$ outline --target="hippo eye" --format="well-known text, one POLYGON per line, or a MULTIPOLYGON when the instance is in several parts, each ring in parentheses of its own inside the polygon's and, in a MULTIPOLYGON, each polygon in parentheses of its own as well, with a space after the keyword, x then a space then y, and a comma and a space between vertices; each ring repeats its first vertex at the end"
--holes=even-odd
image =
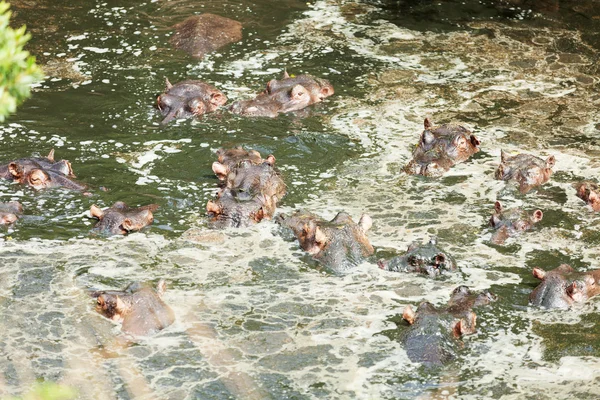
POLYGON ((456 147, 465 147, 466 143, 466 139, 464 137, 460 136, 455 139, 455 143, 456 147))

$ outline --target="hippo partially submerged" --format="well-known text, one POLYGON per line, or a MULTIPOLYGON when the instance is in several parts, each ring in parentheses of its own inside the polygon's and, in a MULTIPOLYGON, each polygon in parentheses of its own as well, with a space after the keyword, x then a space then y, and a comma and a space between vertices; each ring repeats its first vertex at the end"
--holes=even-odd
POLYGON ((552 169, 555 164, 555 160, 554 156, 550 156, 545 160, 529 154, 519 154, 512 156, 501 150, 501 162, 495 173, 495 178, 499 180, 514 181, 518 184, 520 192, 524 194, 528 192, 533 188, 541 185, 547 182, 553 173, 552 169))
POLYGON ((490 241, 495 244, 503 244, 507 238, 517 235, 522 232, 529 230, 543 218, 543 212, 540 210, 536 210, 530 214, 518 208, 515 208, 506 210, 498 200, 495 204, 495 213, 490 217, 489 224, 495 230, 490 241))
POLYGON ((310 254, 316 260, 328 269, 334 272, 345 272, 358 264, 374 253, 374 249, 367 238, 366 233, 372 226, 372 220, 367 214, 362 215, 358 223, 354 222, 348 213, 342 212, 338 213, 331 221, 326 221, 314 214, 303 210, 299 210, 289 216, 282 214, 278 215, 277 222, 283 226, 291 229, 298 240, 301 248, 310 254))
POLYGON ((155 204, 134 208, 130 208, 123 202, 118 201, 111 207, 104 210, 92 204, 90 211, 91 216, 99 220, 95 226, 93 231, 108 235, 114 235, 119 234, 124 235, 131 232, 140 230, 154 221, 153 212, 157 210, 159 206, 155 204))
POLYGON ((576 303, 582 303, 586 301, 590 298, 600 293, 600 270, 595 270, 584 272, 577 272, 570 265, 564 264, 548 272, 538 267, 533 269, 533 275, 542 282, 534 289, 530 295, 529 300, 532 305, 547 308, 566 308, 576 303))
POLYGON ((123 291, 96 291, 90 294, 97 300, 97 311, 106 317, 116 322, 122 322, 121 330, 125 333, 136 337, 151 335, 163 329, 172 324, 175 320, 175 315, 172 309, 168 305, 163 302, 161 298, 166 288, 165 281, 161 279, 158 283, 156 290, 136 283, 129 284, 123 291))
POLYGON ((427 275, 434 278, 443 274, 456 270, 456 263, 453 257, 438 247, 436 238, 431 238, 430 241, 424 244, 416 243, 412 243, 405 254, 393 258, 389 260, 379 260, 378 264, 380 268, 388 271, 399 272, 412 272, 427 275))
POLYGON ((497 297, 488 291, 484 291, 480 293, 472 293, 467 286, 459 286, 454 290, 446 307, 437 308, 429 302, 422 302, 415 312, 410 305, 406 306, 403 312, 403 319, 409 323, 410 327, 403 332, 401 339, 410 361, 421 363, 428 367, 441 366, 456 358, 458 349, 463 345, 459 340, 463 335, 476 333, 476 315, 473 311, 474 308, 496 301, 497 297))
POLYGON ((166 77, 166 81, 165 92, 157 97, 157 107, 164 117, 160 124, 166 124, 173 119, 197 117, 207 113, 213 112, 227 102, 227 97, 215 87, 202 81, 196 80, 186 80, 172 85, 166 77))

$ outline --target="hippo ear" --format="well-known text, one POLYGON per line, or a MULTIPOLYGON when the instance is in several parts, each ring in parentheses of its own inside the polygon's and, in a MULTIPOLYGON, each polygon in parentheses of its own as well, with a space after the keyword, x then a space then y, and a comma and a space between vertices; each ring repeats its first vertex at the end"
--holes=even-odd
POLYGON ((227 100, 223 94, 219 92, 212 92, 210 98, 210 103, 215 106, 217 107, 225 103, 227 100))
POLYGON ((276 158, 275 159, 274 155, 270 154, 265 160, 266 163, 272 166, 275 164, 276 158))
POLYGON ((546 271, 538 267, 535 267, 533 270, 533 276, 540 280, 542 280, 544 279, 546 275, 546 271))
POLYGON ((415 313, 411 306, 409 305, 407 305, 404 309, 402 317, 406 321, 411 325, 414 323, 415 317, 415 313))
POLYGON ((495 204, 495 212, 497 213, 501 213, 503 209, 503 208, 502 204, 498 201, 496 201, 495 204))
POLYGON ((296 100, 298 100, 306 96, 306 92, 305 88, 301 85, 296 85, 291 89, 290 94, 291 99, 296 100))
POLYGON ((536 223, 542 220, 543 216, 543 212, 542 211, 538 209, 539 210, 535 210, 533 214, 531 219, 533 223, 536 223))
POLYGON ((424 121, 424 129, 427 130, 431 129, 433 127, 433 123, 430 117, 428 116, 427 116, 424 121))
POLYGON ((272 92, 272 86, 276 84, 277 80, 273 79, 268 82, 267 83, 265 92, 268 94, 271 94, 272 92))
POLYGON ((156 290, 159 297, 162 297, 166 290, 166 282, 164 279, 160 279, 158 283, 157 284, 156 290))
POLYGON ((290 76, 287 71, 287 69, 284 69, 283 76, 282 74, 282 79, 286 79, 290 78, 290 76))
POLYGON ((165 91, 169 91, 173 86, 170 82, 168 78, 166 76, 165 79, 165 91))
POLYGON ((363 232, 367 232, 372 226, 373 222, 372 223, 372 218, 368 215, 367 214, 363 214, 360 219, 358 224, 363 231, 363 232))
POLYGON ((18 164, 14 162, 10 162, 8 166, 8 169, 11 174, 14 178, 15 180, 19 180, 22 178, 23 172, 23 168, 18 164))
POLYGON ((218 215, 222 214, 222 208, 216 203, 211 200, 209 201, 208 202, 206 208, 207 209, 207 213, 211 214, 218 215))
POLYGON ((102 209, 101 209, 95 205, 92 205, 90 209, 90 213, 92 217, 98 218, 100 220, 104 217, 104 213, 102 209))
POLYGON ((467 335, 475 333, 476 329, 476 314, 471 311, 467 317, 470 318, 470 322, 463 318, 456 322, 453 328, 454 337, 458 338, 463 335, 467 335))
MULTIPOLYGON (((577 195, 577 196, 581 198, 585 197, 587 190, 587 186, 585 183, 581 183, 576 187, 577 195)), ((589 197, 591 198, 593 191, 590 190, 590 194, 589 197)))
POLYGON ((121 225, 122 229, 128 232, 129 232, 135 229, 135 227, 133 221, 129 218, 125 218, 127 219, 124 219, 121 225))
POLYGON ((124 313, 127 311, 127 307, 126 305, 120 297, 120 296, 117 295, 116 297, 115 308, 116 314, 120 314, 117 316, 116 317, 118 318, 124 313))
POLYGON ((503 150, 501 150, 501 163, 505 163, 507 159, 507 158, 511 157, 503 150))
POLYGON ((584 302, 586 299, 586 295, 584 289, 583 284, 577 281, 573 281, 570 285, 566 287, 566 293, 573 301, 578 302, 584 302))
POLYGON ((320 90, 320 94, 321 94, 323 98, 327 97, 333 94, 333 90, 332 87, 322 87, 320 90))
POLYGON ((555 157, 553 156, 549 156, 546 160, 546 168, 550 168, 554 167, 555 163, 555 157))
POLYGON ((219 179, 220 180, 224 180, 228 174, 229 170, 226 165, 223 164, 219 162, 214 162, 212 165, 212 169, 215 174, 219 179))
POLYGON ((480 145, 480 141, 475 135, 471 135, 470 137, 470 141, 471 143, 474 147, 478 147, 480 145))
POLYGON ((49 160, 47 161, 53 162, 51 163, 55 162, 54 155, 55 152, 53 148, 49 153, 47 157, 45 157, 49 160))
POLYGON ((504 177, 505 173, 504 168, 504 164, 501 162, 498 167, 495 173, 495 178, 499 180, 502 180, 504 177))
POLYGON ((454 325, 452 330, 454 337, 459 338, 465 333, 466 328, 466 324, 463 319, 459 319, 454 325))
POLYGON ((438 253, 435 257, 435 264, 439 266, 440 265, 446 262, 446 258, 445 254, 441 253, 438 253))
POLYGON ((315 229, 315 241, 319 246, 319 247, 323 248, 327 241, 328 240, 327 237, 320 228, 320 227, 317 226, 315 229))

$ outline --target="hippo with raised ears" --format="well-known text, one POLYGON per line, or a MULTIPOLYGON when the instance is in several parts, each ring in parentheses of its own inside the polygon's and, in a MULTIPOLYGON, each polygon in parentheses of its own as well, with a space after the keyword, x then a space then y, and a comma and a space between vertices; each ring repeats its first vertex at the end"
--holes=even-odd
POLYGON ((95 205, 91 205, 90 212, 91 216, 98 219, 98 223, 94 226, 93 230, 100 233, 108 235, 115 235, 119 234, 124 235, 134 231, 138 231, 152 223, 154 219, 153 212, 157 210, 159 206, 155 204, 146 205, 141 207, 133 208, 128 207, 124 202, 118 201, 111 207, 103 210, 95 205))
POLYGON ((374 253, 374 249, 367 238, 366 233, 372 226, 372 220, 367 214, 363 214, 358 223, 354 222, 348 213, 342 212, 338 213, 331 221, 326 221, 314 214, 303 210, 299 210, 288 216, 280 213, 277 217, 277 222, 281 225, 292 230, 299 242, 300 247, 326 268, 337 273, 342 273, 348 271, 374 253))
POLYGON ((587 203, 595 212, 600 211, 600 188, 596 183, 592 182, 582 182, 574 185, 577 192, 577 196, 587 203))
POLYGON ((542 281, 531 293, 529 299, 531 305, 547 308, 566 308, 576 303, 581 303, 585 302, 590 298, 600 293, 600 270, 595 270, 584 272, 577 272, 570 266, 566 264, 562 264, 558 267, 549 271, 545 271, 539 267, 533 268, 533 276, 542 281))
POLYGON ((218 157, 218 161, 215 161, 212 166, 213 171, 220 181, 224 181, 227 179, 227 175, 243 163, 248 163, 251 165, 259 165, 266 163, 271 166, 274 166, 276 160, 272 154, 263 159, 260 153, 255 150, 245 150, 241 145, 230 149, 220 148, 216 153, 218 157))
POLYGON ((166 77, 165 92, 157 97, 157 107, 161 113, 165 117, 160 124, 166 124, 173 119, 197 117, 207 113, 213 112, 227 102, 227 97, 219 90, 215 87, 202 81, 196 80, 186 80, 172 85, 166 77))
POLYGON ((472 308, 486 305, 497 300, 497 296, 487 291, 475 293, 465 286, 459 286, 453 292, 447 306, 438 308, 428 302, 421 303, 415 312, 410 305, 405 306, 402 317, 411 326, 402 334, 401 339, 408 356, 411 361, 420 363, 427 367, 440 367, 456 358, 458 351, 463 344, 458 340, 464 335, 469 335, 476 332, 476 315, 472 308))
POLYGON ((171 325, 176 320, 173 310, 160 299, 166 290, 166 282, 161 279, 155 289, 134 282, 121 291, 95 291, 90 294, 97 302, 96 310, 113 321, 122 323, 121 330, 125 333, 137 337, 151 335, 171 325))
POLYGON ((524 194, 528 192, 533 188, 541 185, 547 182, 553 173, 552 169, 556 163, 554 155, 547 157, 546 160, 529 154, 518 154, 511 156, 502 150, 501 153, 501 162, 495 173, 496 180, 515 181, 519 186, 519 191, 524 194))
POLYGON ((446 124, 436 127, 428 116, 424 121, 424 130, 421 135, 419 142, 413 153, 413 158, 404 168, 405 172, 409 174, 435 177, 443 175, 447 171, 453 166, 457 164, 465 161, 474 154, 478 152, 480 143, 479 139, 463 126, 456 124, 446 124))
POLYGON ((532 229, 535 224, 542 220, 543 216, 543 212, 538 209, 529 214, 519 208, 505 209, 499 201, 496 201, 494 214, 490 217, 489 222, 490 225, 495 231, 492 236, 491 241, 495 244, 503 244, 507 238, 517 235, 522 232, 532 229))

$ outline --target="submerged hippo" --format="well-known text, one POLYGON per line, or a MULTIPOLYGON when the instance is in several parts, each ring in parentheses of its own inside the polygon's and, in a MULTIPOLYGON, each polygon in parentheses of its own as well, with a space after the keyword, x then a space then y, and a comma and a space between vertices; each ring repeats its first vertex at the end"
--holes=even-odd
POLYGON ((252 165, 260 165, 264 163, 274 166, 275 162, 275 158, 272 154, 263 159, 260 153, 255 150, 245 150, 241 145, 230 149, 226 149, 222 148, 217 151, 218 161, 215 161, 212 166, 213 172, 217 175, 218 179, 222 181, 226 180, 228 174, 236 168, 243 162, 249 163, 252 165))
POLYGON ((555 164, 555 160, 554 156, 550 156, 545 160, 529 154, 518 154, 514 156, 510 156, 505 152, 501 150, 501 162, 495 173, 495 178, 499 180, 514 181, 518 183, 520 192, 524 194, 528 192, 533 188, 541 185, 548 181, 553 173, 552 169, 555 164))
POLYGON ((138 231, 153 222, 153 212, 157 210, 159 206, 155 204, 134 208, 130 208, 123 202, 118 201, 111 207, 103 210, 95 205, 91 205, 90 212, 91 216, 96 218, 100 221, 93 227, 94 231, 109 235, 114 235, 119 234, 124 235, 130 232, 138 231))
POLYGON ((192 16, 174 26, 175 33, 170 38, 171 45, 197 58, 203 58, 205 54, 212 52, 230 43, 239 42, 242 38, 242 25, 237 21, 214 14, 206 13, 204 14, 192 16))
POLYGON ((596 183, 590 182, 583 182, 575 185, 577 196, 587 203, 595 211, 600 211, 600 191, 599 187, 596 183))
POLYGON ((327 80, 314 77, 307 75, 301 75, 292 78, 286 72, 281 80, 271 80, 267 85, 266 90, 259 94, 254 99, 239 101, 232 104, 229 110, 235 114, 247 116, 258 116, 275 118, 279 113, 285 113, 300 110, 310 105, 320 102, 334 93, 333 87, 327 80))
POLYGON ((584 272, 577 272, 570 265, 564 264, 548 272, 538 267, 533 269, 533 275, 542 281, 533 291, 530 295, 529 300, 532 305, 547 308, 566 308, 575 303, 583 303, 588 299, 600 293, 600 270, 595 270, 584 272))
POLYGON ((434 277, 456 270, 456 262, 451 256, 438 247, 436 238, 431 238, 429 242, 425 244, 414 243, 409 246, 407 252, 403 255, 395 257, 387 261, 379 259, 378 264, 380 268, 388 271, 399 272, 414 272, 434 277))
POLYGON ((442 125, 436 127, 428 117, 424 122, 424 130, 421 135, 419 142, 413 153, 413 159, 405 166, 405 171, 410 174, 429 176, 440 176, 450 169, 454 165, 465 161, 472 155, 479 151, 480 142, 468 129, 461 125, 453 124, 442 125))
POLYGON ((220 179, 225 181, 225 186, 218 192, 217 197, 207 203, 207 213, 213 223, 219 227, 241 227, 251 225, 259 222, 263 219, 271 219, 274 215, 277 204, 285 196, 287 188, 278 170, 274 167, 275 159, 274 155, 269 155, 266 159, 262 159, 260 153, 254 150, 247 151, 240 147, 230 149, 220 149, 217 153, 220 161, 213 163, 213 170, 220 179))
POLYGON ((19 202, 15 201, 0 203, 0 225, 9 225, 15 223, 20 216, 23 212, 23 207, 19 202))
POLYGON ((165 118, 160 123, 165 124, 173 119, 184 118, 197 117, 207 113, 213 112, 227 102, 227 98, 223 93, 213 86, 204 82, 197 80, 186 80, 172 85, 167 78, 166 83, 165 92, 157 97, 157 107, 165 118))
POLYGON ((106 317, 116 322, 122 322, 122 332, 135 336, 147 336, 155 333, 163 329, 172 324, 175 320, 175 316, 173 310, 163 302, 161 298, 166 288, 165 281, 161 279, 158 283, 156 290, 136 283, 129 284, 123 291, 98 291, 91 293, 91 296, 97 299, 97 311, 106 317))
POLYGON ((355 266, 374 253, 374 249, 367 238, 366 233, 372 226, 372 219, 364 213, 357 224, 353 221, 349 214, 342 212, 338 213, 331 221, 326 221, 307 211, 299 210, 289 216, 282 214, 278 215, 277 222, 281 225, 292 230, 299 242, 301 248, 310 254, 316 260, 326 267, 334 272, 344 272, 355 266))
POLYGON ((410 305, 406 306, 403 313, 403 319, 409 323, 410 327, 403 332, 401 339, 410 360, 431 367, 441 366, 456 358, 458 349, 463 345, 458 339, 465 335, 476 333, 476 315, 473 311, 474 308, 496 301, 497 297, 488 291, 484 291, 480 293, 473 293, 465 286, 460 286, 453 291, 447 306, 442 308, 437 308, 429 302, 422 302, 415 312, 410 305))
POLYGON ((495 244, 503 244, 508 237, 514 236, 524 231, 530 230, 537 223, 543 219, 543 212, 539 209, 530 214, 518 208, 505 210, 500 202, 495 203, 495 213, 490 217, 489 224, 495 231, 492 236, 491 241, 495 244))
POLYGON ((75 176, 70 162, 66 160, 55 161, 54 156, 54 150, 51 150, 47 157, 35 157, 16 159, 6 164, 0 165, 0 177, 26 185, 38 190, 49 188, 56 188, 60 187, 75 190, 82 191, 86 189, 86 186, 73 180, 75 176))

